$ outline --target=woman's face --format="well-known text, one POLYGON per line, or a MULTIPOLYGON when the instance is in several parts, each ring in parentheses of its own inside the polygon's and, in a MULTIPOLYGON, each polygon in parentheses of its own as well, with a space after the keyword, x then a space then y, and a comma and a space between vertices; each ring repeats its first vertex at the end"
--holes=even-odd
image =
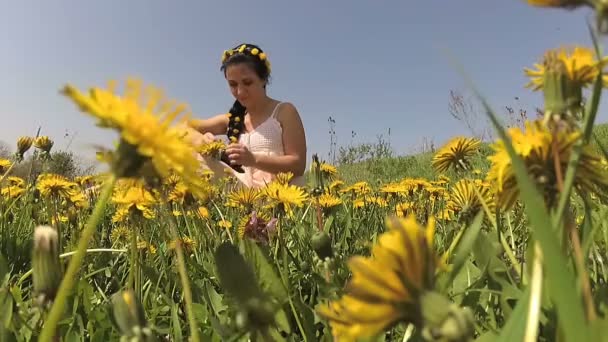
POLYGON ((252 67, 245 63, 241 63, 237 64, 231 65, 226 68, 226 78, 228 82, 231 93, 244 107, 255 107, 255 104, 262 100, 265 95, 265 81, 256 74, 252 67))

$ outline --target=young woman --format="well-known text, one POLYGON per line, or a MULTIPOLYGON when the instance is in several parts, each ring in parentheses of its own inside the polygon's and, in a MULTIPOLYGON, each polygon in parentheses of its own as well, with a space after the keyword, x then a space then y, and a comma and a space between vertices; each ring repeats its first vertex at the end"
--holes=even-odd
POLYGON ((303 185, 307 151, 305 133, 299 113, 293 104, 268 97, 267 87, 271 70, 267 55, 258 46, 251 44, 241 44, 223 53, 221 67, 235 101, 228 114, 222 114, 211 118, 192 120, 188 123, 188 133, 193 143, 198 144, 215 140, 217 135, 227 135, 230 142, 223 154, 221 161, 208 158, 202 158, 203 165, 215 173, 223 173, 226 167, 230 165, 233 175, 244 185, 250 187, 261 187, 272 181, 278 172, 291 172, 294 176, 292 184, 303 185))

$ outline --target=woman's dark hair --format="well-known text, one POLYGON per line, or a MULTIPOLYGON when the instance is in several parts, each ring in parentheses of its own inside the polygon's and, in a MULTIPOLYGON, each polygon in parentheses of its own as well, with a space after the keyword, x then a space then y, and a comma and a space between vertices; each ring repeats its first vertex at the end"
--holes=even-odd
MULTIPOLYGON (((270 64, 264 51, 259 47, 253 44, 240 44, 232 49, 224 51, 222 58, 222 64, 220 69, 226 76, 226 69, 231 65, 239 64, 243 63, 248 64, 261 79, 268 83, 271 69, 270 64)), ((244 128, 244 117, 247 109, 236 99, 229 111, 229 122, 227 130, 227 136, 231 142, 237 142, 244 128)), ((233 165, 232 167, 237 171, 242 172, 241 166, 233 165)), ((227 159, 223 154, 221 159, 227 159)))
POLYGON ((222 59, 222 64, 220 69, 225 75, 228 66, 243 63, 248 64, 258 76, 261 79, 268 82, 270 77, 270 64, 264 51, 259 46, 252 44, 240 44, 232 49, 224 51, 222 59))

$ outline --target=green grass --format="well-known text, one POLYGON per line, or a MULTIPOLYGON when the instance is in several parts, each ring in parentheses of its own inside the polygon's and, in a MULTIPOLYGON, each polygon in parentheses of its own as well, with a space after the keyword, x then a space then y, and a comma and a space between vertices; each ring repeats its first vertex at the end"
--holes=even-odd
MULTIPOLYGON (((372 184, 377 184, 399 180, 403 178, 415 178, 420 177, 432 179, 438 176, 431 164, 434 152, 426 152, 415 154, 385 158, 371 159, 351 164, 344 164, 338 166, 340 174, 343 180, 348 183, 359 181, 366 181, 372 184)), ((491 153, 490 142, 482 142, 479 155, 472 160, 472 168, 484 171, 489 167, 489 162, 487 158, 491 153)), ((593 132, 597 139, 604 148, 608 148, 608 123, 604 123, 595 125, 593 132)), ((599 154, 601 151, 597 143, 593 140, 591 144, 599 154)))

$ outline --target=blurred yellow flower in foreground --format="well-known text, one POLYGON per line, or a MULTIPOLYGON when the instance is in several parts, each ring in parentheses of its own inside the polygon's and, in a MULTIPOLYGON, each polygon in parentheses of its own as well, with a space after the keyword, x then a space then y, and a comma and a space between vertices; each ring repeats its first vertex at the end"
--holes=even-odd
MULTIPOLYGON (((524 132, 518 127, 509 128, 508 132, 515 151, 524 161, 527 171, 532 178, 543 195, 548 206, 553 206, 556 202, 558 192, 553 144, 557 146, 558 162, 562 178, 565 174, 574 145, 582 137, 579 131, 569 131, 563 130, 556 132, 554 136, 550 129, 540 121, 526 121, 524 132)), ((495 153, 487 158, 491 161, 491 167, 487 175, 487 181, 492 184, 497 195, 497 202, 504 208, 510 208, 516 201, 519 191, 511 159, 502 140, 498 140, 492 147, 495 153)), ((577 190, 604 196, 608 193, 608 173, 602 165, 601 157, 588 145, 583 148, 574 180, 574 186, 577 190)))
POLYGON ((406 218, 393 218, 387 221, 389 231, 381 235, 378 242, 373 248, 371 257, 356 256, 350 259, 348 264, 353 274, 345 295, 340 299, 325 305, 318 305, 317 312, 323 317, 329 320, 334 338, 339 341, 349 341, 364 337, 373 337, 397 322, 410 322, 416 324, 422 321, 420 296, 433 288, 436 268, 438 260, 434 252, 433 243, 435 227, 435 221, 431 218, 425 228, 419 225, 413 215, 406 218))
POLYGON ((155 171, 162 177, 169 177, 173 172, 179 176, 195 196, 204 196, 207 189, 204 180, 198 172, 200 165, 195 156, 197 151, 188 142, 183 139, 184 132, 181 128, 171 126, 172 122, 187 108, 185 104, 177 104, 173 101, 165 98, 161 90, 151 86, 143 88, 141 81, 134 79, 128 79, 124 96, 114 94, 116 83, 111 81, 107 89, 93 87, 86 95, 70 85, 64 86, 63 93, 83 111, 97 118, 99 126, 115 129, 120 132, 121 141, 115 155, 110 160, 114 173, 119 177, 140 176, 145 162, 150 161, 155 171))
MULTIPOLYGON (((543 61, 551 60, 555 58, 564 63, 567 78, 583 87, 590 85, 594 82, 598 74, 598 67, 604 67, 608 62, 608 58, 604 57, 600 61, 596 60, 594 51, 588 48, 579 46, 572 48, 562 48, 547 51, 543 61)), ((536 69, 524 68, 525 75, 529 77, 531 81, 525 86, 535 90, 539 90, 543 89, 545 78, 546 66, 544 62, 533 64, 536 69)), ((608 76, 603 76, 604 86, 608 86, 608 76)))

